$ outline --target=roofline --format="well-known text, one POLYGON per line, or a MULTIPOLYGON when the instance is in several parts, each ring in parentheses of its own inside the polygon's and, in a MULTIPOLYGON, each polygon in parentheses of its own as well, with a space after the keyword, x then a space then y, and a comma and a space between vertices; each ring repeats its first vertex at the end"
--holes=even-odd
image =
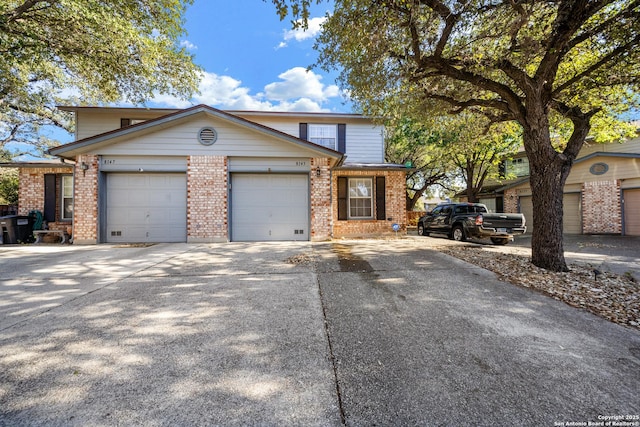
POLYGON ((141 130, 150 128, 184 118, 199 113, 211 114, 217 117, 222 118, 236 124, 282 139, 284 139, 295 144, 316 150, 337 159, 344 157, 343 153, 330 149, 263 125, 206 105, 202 104, 185 109, 173 111, 173 112, 160 117, 122 128, 117 129, 68 143, 48 150, 49 154, 57 156, 64 157, 64 153, 68 152, 72 150, 86 147, 118 137, 126 136, 137 132, 141 130))
MULTIPOLYGON (((609 152, 594 152, 578 159, 574 161, 573 165, 597 157, 608 157, 631 158, 640 158, 640 153, 631 153, 609 152)), ((503 191, 512 188, 530 180, 530 175, 518 180, 513 182, 502 187, 498 188, 493 191, 503 191)))
MULTIPOLYGON (((276 116, 289 117, 322 117, 362 119, 370 119, 370 117, 357 113, 331 112, 307 112, 285 111, 246 110, 227 110, 217 109, 204 104, 194 105, 185 109, 201 106, 206 106, 229 114, 236 115, 276 116)), ((61 111, 75 112, 85 110, 100 111, 98 110, 109 111, 129 111, 133 112, 138 111, 163 112, 169 113, 186 110, 179 108, 168 108, 112 107, 90 106, 67 106, 61 105, 56 107, 61 111)))
POLYGON ((114 111, 140 111, 163 112, 173 112, 181 110, 180 108, 150 108, 142 107, 144 108, 136 107, 113 107, 91 106, 73 106, 57 105, 56 108, 62 111, 73 112, 84 110, 90 110, 97 111, 101 110, 114 111))
POLYGON ((575 160, 574 164, 591 159, 592 158, 600 156, 612 157, 633 158, 640 158, 640 153, 635 153, 613 152, 595 152, 575 160))
POLYGON ((344 163, 339 166, 334 167, 334 170, 349 171, 374 170, 397 171, 405 171, 415 169, 413 168, 408 168, 404 165, 388 163, 380 163, 382 164, 374 163, 344 163))
POLYGON ((49 162, 43 161, 11 162, 0 163, 0 167, 5 168, 73 168, 74 164, 70 163, 66 163, 59 160, 49 162))

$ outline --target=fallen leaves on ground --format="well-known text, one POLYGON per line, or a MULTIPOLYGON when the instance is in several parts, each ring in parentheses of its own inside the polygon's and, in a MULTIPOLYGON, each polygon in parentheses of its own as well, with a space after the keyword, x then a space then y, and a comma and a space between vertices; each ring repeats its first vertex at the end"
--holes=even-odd
POLYGON ((439 251, 494 272, 503 280, 521 286, 537 290, 569 305, 583 309, 616 323, 640 329, 640 285, 630 276, 598 271, 591 266, 578 264, 570 264, 570 272, 560 273, 547 271, 532 264, 529 257, 511 253, 501 253, 476 246, 438 247, 439 251))

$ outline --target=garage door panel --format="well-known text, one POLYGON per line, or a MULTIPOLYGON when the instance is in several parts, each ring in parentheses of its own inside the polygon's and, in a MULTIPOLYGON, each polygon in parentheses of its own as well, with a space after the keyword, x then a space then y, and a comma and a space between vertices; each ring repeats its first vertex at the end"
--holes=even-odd
POLYGON ((623 190, 624 208, 624 231, 625 235, 640 236, 640 189, 623 190))
POLYGON ((186 242, 186 174, 127 174, 109 173, 107 179, 106 234, 105 238, 106 242, 124 242, 128 243, 147 242, 186 242))
MULTIPOLYGON (((578 193, 570 193, 563 196, 563 232, 566 234, 582 234, 581 213, 580 205, 581 203, 581 195, 578 193)), ((533 233, 533 204, 531 196, 524 196, 520 198, 520 212, 524 214, 526 221, 527 233, 533 233)))
POLYGON ((523 196, 519 198, 520 208, 520 213, 524 214, 526 225, 527 230, 525 231, 528 233, 533 233, 533 211, 532 196, 523 196))
POLYGON ((582 234, 581 204, 581 194, 577 193, 573 193, 571 194, 565 194, 563 200, 563 230, 565 234, 582 234))
POLYGON ((302 240, 309 240, 309 218, 308 175, 252 174, 238 174, 232 174, 231 215, 232 240, 237 241, 302 240))

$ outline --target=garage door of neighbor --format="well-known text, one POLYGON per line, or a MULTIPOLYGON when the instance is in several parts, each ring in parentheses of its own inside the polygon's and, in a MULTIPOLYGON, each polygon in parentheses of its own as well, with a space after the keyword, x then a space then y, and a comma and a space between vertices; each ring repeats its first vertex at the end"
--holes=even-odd
POLYGON ((640 189, 635 189, 631 190, 623 190, 624 204, 624 219, 625 235, 640 236, 640 189))
MULTIPOLYGON (((564 195, 563 202, 564 211, 563 218, 563 230, 565 234, 582 234, 581 213, 580 207, 581 203, 581 195, 578 193, 570 193, 564 195)), ((525 196, 520 198, 520 210, 525 216, 527 229, 527 233, 533 232, 533 205, 531 196, 525 196)))
POLYGON ((106 193, 107 191, 105 241, 110 243, 175 242, 186 242, 186 175, 182 173, 160 173, 154 174, 134 173, 108 173, 106 180, 106 193))
POLYGON ((236 241, 304 241, 309 240, 309 194, 308 174, 254 174, 234 173, 231 177, 231 240, 236 241))

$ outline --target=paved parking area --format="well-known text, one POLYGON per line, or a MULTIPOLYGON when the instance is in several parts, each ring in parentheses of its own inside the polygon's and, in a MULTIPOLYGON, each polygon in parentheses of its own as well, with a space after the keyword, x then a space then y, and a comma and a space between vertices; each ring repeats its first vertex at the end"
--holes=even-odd
POLYGON ((556 425, 560 423, 597 421, 609 416, 637 416, 640 412, 640 334, 635 330, 616 325, 531 291, 500 282, 493 274, 432 250, 426 238, 302 243, 121 246, 30 246, 0 247, 0 425, 327 425, 556 425))

